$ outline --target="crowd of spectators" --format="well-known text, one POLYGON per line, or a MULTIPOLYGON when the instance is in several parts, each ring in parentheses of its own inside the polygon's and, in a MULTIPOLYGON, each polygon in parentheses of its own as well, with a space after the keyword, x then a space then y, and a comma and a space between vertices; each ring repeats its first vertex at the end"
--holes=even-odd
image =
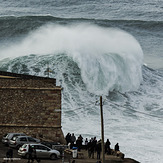
MULTIPOLYGON (((97 159, 100 159, 101 151, 102 151, 101 144, 101 139, 97 141, 96 137, 92 138, 88 141, 88 138, 84 139, 86 140, 84 141, 82 136, 80 134, 76 140, 76 138, 73 132, 72 134, 68 133, 65 138, 67 142, 67 144, 70 148, 71 150, 73 147, 77 147, 79 152, 82 149, 84 149, 88 151, 88 157, 90 158, 94 158, 95 153, 97 153, 97 159)), ((109 139, 108 138, 104 144, 105 144, 105 154, 111 155, 111 150, 110 146, 111 144, 109 139)), ((117 151, 119 151, 119 146, 118 142, 115 146, 114 150, 117 151)))

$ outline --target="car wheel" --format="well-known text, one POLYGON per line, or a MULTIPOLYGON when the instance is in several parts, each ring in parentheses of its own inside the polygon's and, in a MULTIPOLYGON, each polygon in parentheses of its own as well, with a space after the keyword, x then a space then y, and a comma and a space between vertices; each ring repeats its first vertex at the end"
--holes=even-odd
POLYGON ((28 152, 25 156, 26 159, 29 159, 29 155, 28 152))
POLYGON ((53 160, 57 159, 57 158, 56 154, 51 154, 50 159, 53 160))

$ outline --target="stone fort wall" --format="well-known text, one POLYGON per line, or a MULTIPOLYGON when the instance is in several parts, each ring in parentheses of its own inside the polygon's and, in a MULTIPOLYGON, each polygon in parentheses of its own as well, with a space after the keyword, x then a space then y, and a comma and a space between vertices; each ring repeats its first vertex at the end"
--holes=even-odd
POLYGON ((61 87, 57 87, 55 84, 55 79, 43 78, 29 79, 31 78, 5 78, 1 77, 0 80, 0 136, 2 137, 4 133, 13 132, 22 132, 35 137, 46 140, 50 140, 59 142, 64 143, 65 141, 62 131, 61 126, 61 87))

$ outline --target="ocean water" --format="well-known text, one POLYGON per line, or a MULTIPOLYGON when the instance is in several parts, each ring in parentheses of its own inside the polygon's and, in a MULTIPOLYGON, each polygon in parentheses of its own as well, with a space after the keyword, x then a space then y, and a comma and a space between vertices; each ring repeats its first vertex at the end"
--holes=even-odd
POLYGON ((100 111, 99 100, 101 95, 103 99, 104 125, 105 140, 110 139, 112 149, 117 142, 120 144, 120 150, 125 153, 125 157, 131 157, 143 163, 163 163, 163 157, 162 153, 163 149, 163 65, 163 0, 143 0, 139 1, 133 0, 105 1, 89 0, 79 1, 75 0, 67 1, 46 0, 42 1, 37 0, 33 1, 17 0, 0 0, 0 70, 18 73, 22 73, 41 76, 46 76, 45 72, 48 67, 52 70, 48 77, 56 78, 58 85, 63 87, 62 96, 62 126, 64 134, 73 133, 77 136, 81 133, 84 138, 90 138, 95 136, 100 139, 100 111))

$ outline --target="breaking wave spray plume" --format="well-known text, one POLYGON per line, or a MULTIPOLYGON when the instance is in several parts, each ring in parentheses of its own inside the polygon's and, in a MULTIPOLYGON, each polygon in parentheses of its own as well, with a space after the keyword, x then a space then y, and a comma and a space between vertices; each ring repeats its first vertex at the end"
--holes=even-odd
POLYGON ((64 25, 60 25, 48 24, 50 25, 45 25, 36 30, 29 33, 27 37, 20 42, 16 42, 8 47, 0 50, 0 55, 1 59, 8 58, 14 58, 20 56, 27 56, 31 54, 42 55, 49 55, 65 54, 75 62, 76 62, 81 71, 81 75, 82 79, 86 86, 88 91, 96 95, 107 95, 109 91, 117 90, 123 92, 135 90, 139 87, 142 77, 141 67, 143 62, 143 53, 141 48, 139 44, 135 38, 126 32, 119 29, 105 28, 90 24, 79 24, 63 26, 64 25))

